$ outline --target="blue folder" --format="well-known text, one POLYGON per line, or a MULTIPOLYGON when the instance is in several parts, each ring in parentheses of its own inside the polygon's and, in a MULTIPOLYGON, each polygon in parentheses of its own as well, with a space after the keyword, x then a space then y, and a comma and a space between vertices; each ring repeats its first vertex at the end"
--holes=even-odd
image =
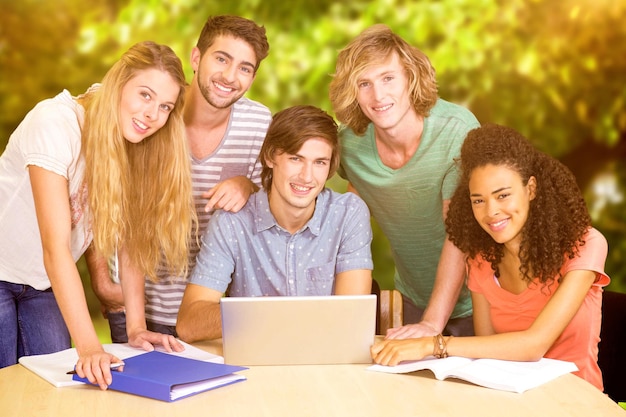
MULTIPOLYGON (((240 381, 245 380, 245 376, 234 373, 249 368, 218 363, 206 362, 155 351, 151 351, 124 360, 125 364, 122 371, 112 371, 112 382, 108 388, 115 390, 169 402, 190 396, 205 391, 240 381)), ((73 380, 89 383, 86 378, 81 378, 75 373, 73 380)))

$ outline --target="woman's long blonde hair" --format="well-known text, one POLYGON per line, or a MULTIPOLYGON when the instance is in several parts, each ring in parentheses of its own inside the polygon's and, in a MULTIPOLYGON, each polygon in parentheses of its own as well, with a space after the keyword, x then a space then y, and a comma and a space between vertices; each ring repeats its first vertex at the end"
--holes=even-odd
POLYGON ((98 89, 85 95, 83 102, 86 110, 82 136, 82 150, 86 163, 85 183, 88 189, 88 205, 91 214, 95 251, 106 257, 113 255, 117 247, 124 249, 133 265, 152 279, 156 279, 156 272, 161 262, 180 277, 187 273, 190 236, 196 222, 192 193, 190 159, 182 115, 184 102, 185 80, 181 62, 169 47, 151 42, 142 42, 131 47, 107 73, 98 89), (136 144, 128 142, 123 136, 120 124, 120 105, 123 86, 140 70, 157 69, 168 73, 180 86, 179 95, 165 125, 151 136, 136 144))

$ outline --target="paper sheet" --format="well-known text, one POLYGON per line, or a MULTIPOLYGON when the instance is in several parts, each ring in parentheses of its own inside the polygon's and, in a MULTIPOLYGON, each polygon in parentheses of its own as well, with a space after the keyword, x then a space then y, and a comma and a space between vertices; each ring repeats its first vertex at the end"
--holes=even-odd
MULTIPOLYGON (((72 380, 72 375, 68 375, 67 372, 74 369, 78 356, 75 348, 71 348, 63 351, 49 354, 29 356, 24 356, 19 359, 20 364, 41 377, 56 387, 60 387, 83 384, 84 383, 72 380)), ((223 357, 209 353, 179 340, 179 342, 186 348, 181 352, 175 352, 169 353, 175 355, 209 362, 220 363, 224 363, 223 357)), ((105 350, 123 360, 124 359, 146 352, 139 348, 134 348, 126 344, 107 344, 103 345, 105 350)), ((156 350, 167 353, 160 345, 156 350)))

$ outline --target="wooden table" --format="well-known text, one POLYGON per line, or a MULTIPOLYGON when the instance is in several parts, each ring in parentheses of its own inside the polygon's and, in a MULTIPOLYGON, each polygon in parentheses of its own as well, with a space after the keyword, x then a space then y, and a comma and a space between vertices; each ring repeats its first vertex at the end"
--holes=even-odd
MULTIPOLYGON (((87 385, 56 388, 19 364, 0 370, 0 415, 5 417, 54 416, 125 417, 180 416, 295 417, 308 416, 367 417, 442 416, 459 417, 573 416, 588 417, 617 416, 626 417, 626 412, 587 382, 570 374, 521 394, 492 390, 456 380, 437 381, 428 370, 399 375, 365 371, 366 365, 284 366, 256 366, 242 372, 248 380, 169 403, 113 391, 103 391, 87 385)), ((221 355, 221 341, 197 343, 200 348, 221 355)))

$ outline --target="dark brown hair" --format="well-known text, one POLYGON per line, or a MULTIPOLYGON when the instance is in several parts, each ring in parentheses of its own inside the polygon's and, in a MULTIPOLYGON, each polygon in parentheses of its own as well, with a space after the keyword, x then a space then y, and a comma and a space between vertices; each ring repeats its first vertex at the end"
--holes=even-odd
POLYGON ((269 52, 269 45, 266 36, 265 28, 248 19, 242 17, 230 15, 222 15, 209 17, 202 30, 196 45, 202 56, 211 45, 212 45, 216 37, 225 35, 244 40, 251 46, 255 53, 257 61, 255 67, 255 72, 257 71, 262 60, 266 58, 269 52))
POLYGON ((295 155, 307 140, 314 138, 322 138, 328 141, 332 149, 332 154, 328 179, 336 172, 339 162, 339 150, 337 126, 333 118, 324 111, 316 107, 307 105, 300 105, 285 109, 275 114, 267 132, 259 157, 262 164, 261 178, 263 187, 269 192, 272 184, 272 169, 267 165, 267 161, 272 161, 275 155, 285 153, 295 155))

